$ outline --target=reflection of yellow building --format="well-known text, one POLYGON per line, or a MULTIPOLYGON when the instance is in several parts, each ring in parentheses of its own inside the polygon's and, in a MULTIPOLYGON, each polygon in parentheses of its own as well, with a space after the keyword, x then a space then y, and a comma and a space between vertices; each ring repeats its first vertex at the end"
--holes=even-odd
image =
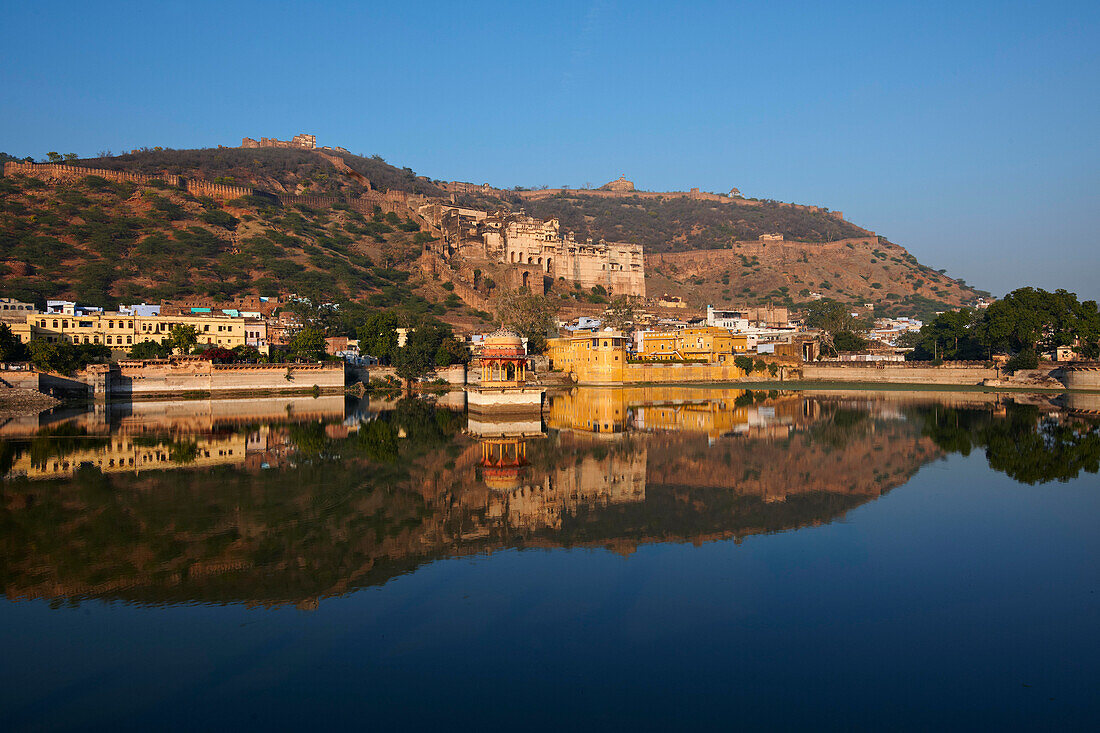
POLYGON ((602 457, 586 456, 578 462, 554 468, 539 480, 522 481, 522 474, 518 477, 508 477, 509 486, 494 473, 492 484, 486 469, 482 469, 486 484, 495 490, 489 497, 487 519, 505 523, 511 528, 531 530, 546 529, 561 529, 564 516, 577 514, 579 510, 645 501, 647 454, 643 449, 602 457))
POLYGON ((622 433, 628 428, 646 431, 665 431, 705 433, 713 439, 728 434, 749 434, 785 437, 791 426, 801 418, 803 401, 799 396, 787 394, 768 399, 766 403, 754 403, 746 389, 689 389, 668 386, 575 388, 566 393, 551 394, 546 424, 551 428, 604 435, 622 433), (748 401, 739 405, 748 396, 748 401))
POLYGON ((31 479, 41 479, 71 476, 80 466, 91 465, 106 473, 136 472, 172 468, 199 468, 227 464, 239 464, 245 462, 248 436, 244 432, 222 437, 183 436, 174 441, 168 438, 157 440, 142 440, 141 436, 117 435, 103 440, 104 444, 35 460, 29 450, 14 461, 9 476, 25 476, 31 479))

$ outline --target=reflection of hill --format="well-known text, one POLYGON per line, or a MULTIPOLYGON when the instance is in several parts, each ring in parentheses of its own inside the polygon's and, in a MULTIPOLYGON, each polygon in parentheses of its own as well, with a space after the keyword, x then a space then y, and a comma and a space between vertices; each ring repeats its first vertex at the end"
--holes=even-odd
MULTIPOLYGON (((8 482, 0 509, 0 581, 8 598, 118 598, 151 603, 195 602, 298 603, 308 607, 317 599, 385 581, 435 559, 515 547, 597 545, 627 551, 642 542, 705 541, 826 523, 901 482, 937 452, 906 423, 869 418, 864 413, 779 397, 773 406, 760 394, 750 404, 730 405, 739 415, 776 416, 794 426, 788 437, 752 437, 771 433, 722 430, 717 440, 707 426, 676 433, 672 428, 622 434, 612 442, 570 429, 526 442, 523 469, 512 482, 491 489, 480 475, 486 452, 473 438, 457 433, 464 421, 450 412, 407 400, 352 431, 310 422, 276 429, 282 451, 270 470, 227 467, 134 474, 82 469, 66 480, 8 482)), ((728 421, 722 410, 712 410, 721 426, 728 421)))

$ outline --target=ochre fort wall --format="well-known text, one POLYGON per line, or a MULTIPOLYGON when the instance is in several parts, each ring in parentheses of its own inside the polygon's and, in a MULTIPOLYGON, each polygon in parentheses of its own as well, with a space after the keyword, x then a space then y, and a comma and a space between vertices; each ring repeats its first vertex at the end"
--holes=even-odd
POLYGON ((121 171, 46 163, 26 163, 9 161, 4 163, 4 176, 24 175, 46 180, 59 180, 74 181, 89 176, 98 176, 107 180, 148 184, 154 181, 162 181, 170 186, 180 187, 180 176, 166 173, 154 176, 121 171))

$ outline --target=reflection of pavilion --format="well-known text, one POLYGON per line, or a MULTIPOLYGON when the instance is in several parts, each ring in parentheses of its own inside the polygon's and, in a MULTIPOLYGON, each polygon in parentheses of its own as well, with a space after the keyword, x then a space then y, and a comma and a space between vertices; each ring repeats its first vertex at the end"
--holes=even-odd
POLYGON ((527 385, 527 356, 521 339, 514 333, 501 329, 486 338, 479 357, 479 372, 480 382, 478 386, 467 389, 467 398, 470 412, 517 412, 522 413, 541 412, 543 388, 527 385))
POLYGON ((467 431, 478 437, 481 452, 478 467, 484 485, 490 490, 486 517, 513 529, 561 529, 564 515, 576 515, 582 507, 591 508, 616 504, 645 501, 646 449, 613 452, 606 455, 584 455, 561 465, 546 465, 537 461, 533 467, 528 459, 528 441, 545 437, 539 421, 518 420, 487 422, 470 416, 467 431))
POLYGON ((526 453, 526 439, 513 437, 509 438, 488 439, 481 442, 481 459, 479 464, 484 482, 491 490, 509 490, 518 487, 522 481, 527 464, 526 453))

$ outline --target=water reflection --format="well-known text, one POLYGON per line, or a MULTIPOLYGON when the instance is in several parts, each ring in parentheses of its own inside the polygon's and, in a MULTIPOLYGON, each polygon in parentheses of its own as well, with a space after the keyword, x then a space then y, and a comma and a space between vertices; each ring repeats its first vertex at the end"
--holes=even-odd
POLYGON ((511 548, 597 546, 627 554, 649 542, 704 542, 825 524, 905 483, 923 465, 947 453, 984 449, 991 467, 1026 483, 1065 479, 1098 469, 1100 434, 1095 417, 1059 398, 1026 398, 977 393, 881 392, 768 392, 727 389, 651 387, 618 389, 575 389, 549 395, 543 414, 468 418, 455 394, 436 400, 344 401, 343 397, 144 403, 85 413, 56 412, 1 428, 0 471, 5 477, 0 515, 0 582, 8 599, 47 598, 63 603, 94 597, 147 603, 228 602, 314 606, 320 599, 379 583, 438 558, 511 548))

